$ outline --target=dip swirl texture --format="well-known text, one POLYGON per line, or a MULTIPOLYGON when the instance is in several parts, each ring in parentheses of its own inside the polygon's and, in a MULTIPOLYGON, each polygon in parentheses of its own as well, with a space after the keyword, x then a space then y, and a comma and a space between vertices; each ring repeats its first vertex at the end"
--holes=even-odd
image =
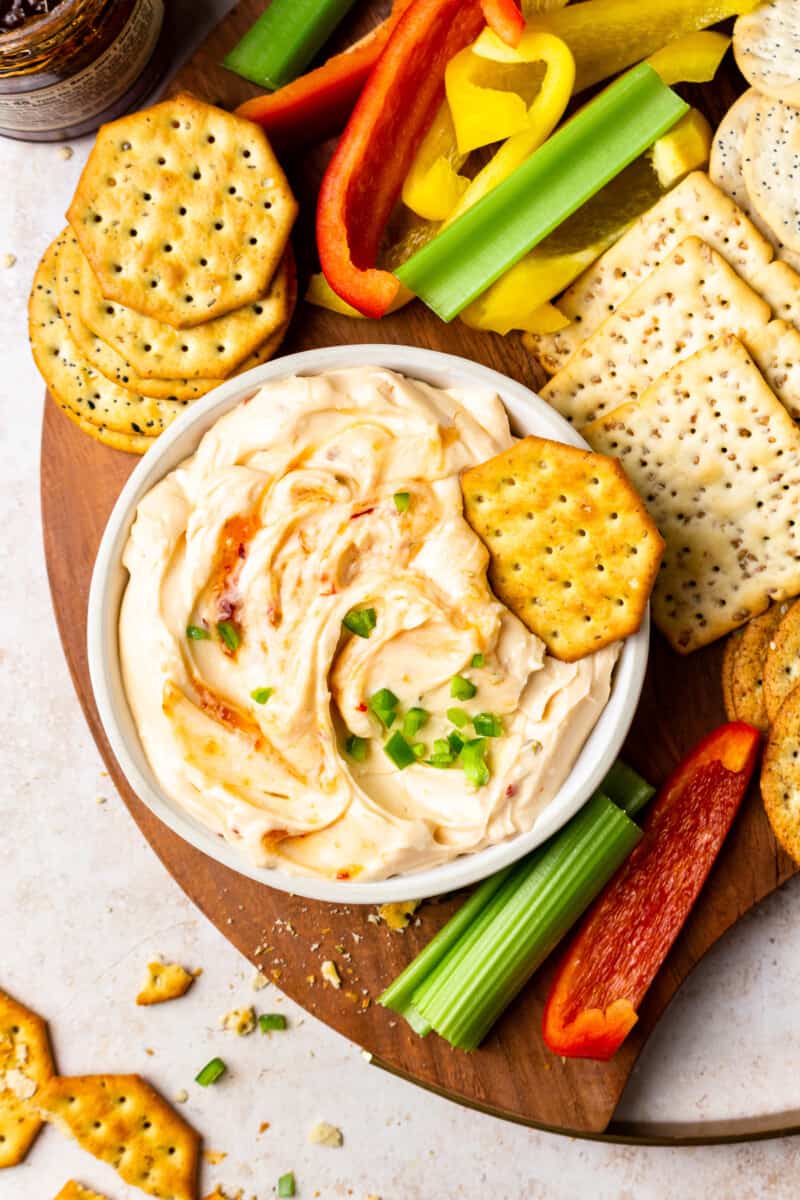
POLYGON ((492 392, 436 388, 369 366, 272 382, 223 417, 205 434, 196 453, 142 499, 123 558, 130 575, 120 614, 119 639, 125 688, 145 752, 164 791, 200 822, 238 846, 256 863, 302 874, 359 881, 427 868, 526 831, 563 782, 608 698, 617 645, 572 664, 561 663, 494 597, 487 583, 488 552, 463 518, 459 473, 512 445, 505 409, 492 392), (474 788, 457 763, 445 770, 427 764, 432 744, 455 728, 446 714, 454 705, 471 717, 488 712, 501 717, 502 735, 487 740, 488 784, 474 788), (402 770, 383 749, 388 733, 366 702, 385 687, 399 699, 397 729, 409 707, 422 707, 431 716, 414 738, 423 756, 402 770), (365 638, 342 626, 348 612, 374 609, 374 627, 365 638), (457 674, 471 681, 475 696, 453 700, 450 683, 457 674), (363 761, 356 761, 344 748, 351 734, 368 740, 363 761))

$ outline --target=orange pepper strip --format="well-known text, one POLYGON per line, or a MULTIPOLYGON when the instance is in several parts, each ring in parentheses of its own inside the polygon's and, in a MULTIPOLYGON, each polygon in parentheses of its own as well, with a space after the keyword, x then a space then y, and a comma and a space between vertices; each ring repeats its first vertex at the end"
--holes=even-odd
POLYGON ((255 97, 238 106, 237 113, 261 125, 275 145, 294 147, 324 140, 342 129, 369 75, 379 58, 397 22, 414 0, 394 0, 390 16, 344 52, 333 56, 318 68, 303 75, 276 91, 255 97))
POLYGON ((447 61, 476 38, 485 21, 480 0, 415 0, 395 27, 362 92, 322 180, 317 208, 317 242, 323 274, 336 294, 366 316, 378 318, 389 309, 401 286, 394 275, 375 266, 382 235, 422 138, 433 119, 444 95, 444 74, 447 61))
POLYGON ((748 787, 759 751, 760 733, 750 725, 732 722, 719 728, 700 743, 669 778, 649 812, 643 838, 585 916, 556 974, 545 1008, 542 1028, 546 1045, 557 1055, 606 1061, 615 1053, 637 1020, 637 1009, 684 923, 710 871, 748 787))

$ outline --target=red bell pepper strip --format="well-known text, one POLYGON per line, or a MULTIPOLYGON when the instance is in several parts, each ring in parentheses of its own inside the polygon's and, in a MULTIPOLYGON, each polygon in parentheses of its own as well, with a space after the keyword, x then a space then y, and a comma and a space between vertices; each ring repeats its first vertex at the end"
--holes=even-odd
POLYGON ((644 826, 644 837, 588 911, 561 963, 548 997, 543 1018, 543 1035, 547 1047, 560 1056, 607 1060, 615 1053, 637 1020, 637 1009, 684 923, 710 871, 746 791, 758 755, 760 735, 756 729, 740 722, 720 726, 700 743, 678 767, 660 791, 644 826))
POLYGON ((514 47, 518 44, 525 29, 525 20, 519 5, 513 0, 483 0, 483 9, 486 22, 502 40, 514 47))
POLYGON ((414 0, 394 0, 390 16, 345 51, 329 58, 325 63, 274 92, 255 97, 238 106, 237 113, 261 125, 275 144, 281 146, 299 146, 324 140, 342 129, 369 75, 379 58, 397 22, 414 0))
MULTIPOLYGON (((398 280, 389 272, 375 267, 382 235, 419 145, 444 96, 444 72, 448 61, 475 39, 486 21, 481 0, 416 0, 398 22, 367 81, 327 169, 320 189, 317 213, 317 242, 323 274, 336 294, 366 316, 380 317, 389 309, 399 290, 398 280)), ((516 7, 513 0, 483 0, 496 16, 516 7)))

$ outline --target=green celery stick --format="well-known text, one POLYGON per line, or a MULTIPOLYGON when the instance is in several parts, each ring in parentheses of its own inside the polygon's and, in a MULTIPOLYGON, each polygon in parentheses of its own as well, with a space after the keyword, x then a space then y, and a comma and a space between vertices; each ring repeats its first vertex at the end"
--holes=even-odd
POLYGON ((656 789, 644 779, 632 768, 621 760, 616 760, 603 782, 602 788, 612 801, 632 818, 654 797, 656 789))
POLYGON ((688 105, 669 89, 649 65, 641 63, 609 86, 564 125, 506 179, 397 269, 397 278, 446 321, 450 321, 489 286, 656 141, 688 111, 688 105))
POLYGON ((223 60, 223 65, 244 78, 271 90, 275 90, 290 82, 302 73, 353 5, 354 0, 272 0, 267 9, 223 60))

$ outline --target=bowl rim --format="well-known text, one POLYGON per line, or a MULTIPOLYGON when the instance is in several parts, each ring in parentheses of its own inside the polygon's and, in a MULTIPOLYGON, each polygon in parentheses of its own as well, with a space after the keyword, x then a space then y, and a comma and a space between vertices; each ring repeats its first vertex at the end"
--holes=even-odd
POLYGON ((295 374, 310 374, 356 366, 377 366, 442 387, 484 386, 498 393, 517 433, 534 433, 586 449, 586 441, 535 392, 493 369, 461 357, 419 347, 390 344, 355 344, 312 349, 273 359, 223 383, 189 407, 164 433, 135 467, 117 499, 105 527, 93 569, 87 612, 87 644, 90 678, 99 717, 114 756, 130 787, 145 806, 183 840, 223 865, 255 881, 290 894, 330 903, 375 904, 439 895, 476 883, 529 853, 549 837, 583 806, 605 776, 625 740, 637 707, 647 667, 649 642, 649 606, 639 631, 626 639, 616 665, 610 697, 564 783, 527 832, 435 867, 362 883, 331 880, 255 866, 235 847, 203 825, 163 793, 141 747, 122 682, 117 637, 119 607, 128 575, 120 560, 140 498, 194 451, 205 432, 223 415, 265 383, 295 374))

